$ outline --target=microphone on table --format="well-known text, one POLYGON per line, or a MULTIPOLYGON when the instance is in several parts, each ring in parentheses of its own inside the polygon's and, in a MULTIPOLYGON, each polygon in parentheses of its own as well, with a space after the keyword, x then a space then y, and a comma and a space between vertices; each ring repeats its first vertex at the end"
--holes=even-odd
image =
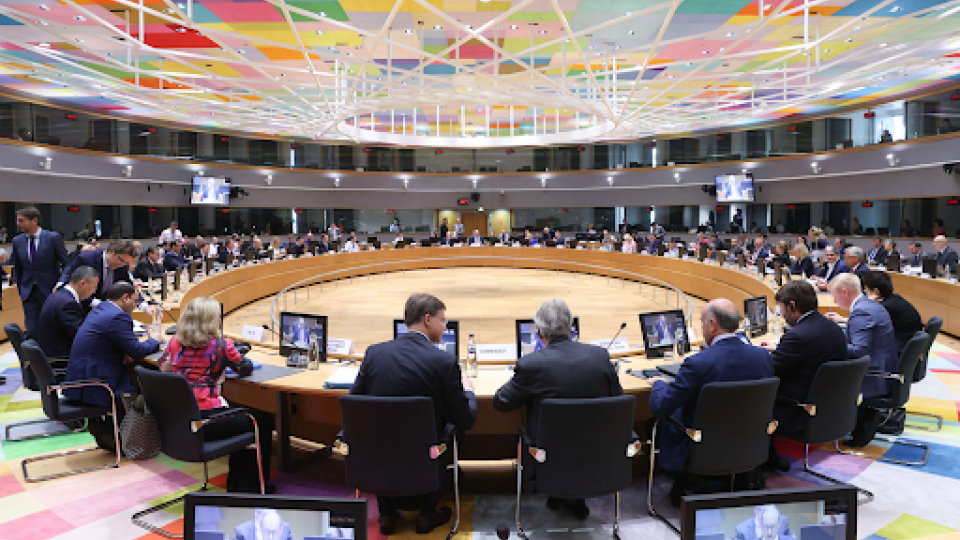
MULTIPOLYGON (((145 293, 149 297, 149 301, 150 305, 156 306, 165 314, 169 317, 176 323, 178 322, 178 319, 170 312, 163 307, 162 303, 156 301, 151 291, 147 289, 142 289, 141 292, 145 293)), ((176 333, 177 326, 178 325, 174 324, 166 330, 166 335, 172 335, 176 333)))
POLYGON ((263 327, 262 328, 273 333, 275 335, 277 335, 277 332, 270 327, 269 325, 265 324, 261 326, 263 327))
POLYGON ((496 525, 496 533, 497 537, 501 540, 508 540, 510 536, 510 531, 508 526, 505 522, 501 522, 496 525))
POLYGON ((605 348, 608 349, 610 348, 619 336, 622 331, 626 328, 627 324, 626 322, 623 322, 614 337, 605 348))

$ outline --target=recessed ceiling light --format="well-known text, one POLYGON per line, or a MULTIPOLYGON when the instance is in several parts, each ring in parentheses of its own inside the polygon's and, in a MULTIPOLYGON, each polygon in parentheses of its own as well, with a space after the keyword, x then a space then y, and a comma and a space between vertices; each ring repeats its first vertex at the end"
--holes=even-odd
POLYGON ((648 86, 644 86, 643 89, 646 90, 650 88, 648 86))
POLYGON ((514 25, 510 25, 510 29, 515 30, 516 30, 520 27, 518 25, 512 24, 514 25))
POLYGON ((634 30, 630 30, 626 33, 629 35, 635 35, 635 31, 634 30))
POLYGON ((438 24, 439 25, 434 25, 433 29, 434 28, 436 30, 442 30, 442 26, 438 24))

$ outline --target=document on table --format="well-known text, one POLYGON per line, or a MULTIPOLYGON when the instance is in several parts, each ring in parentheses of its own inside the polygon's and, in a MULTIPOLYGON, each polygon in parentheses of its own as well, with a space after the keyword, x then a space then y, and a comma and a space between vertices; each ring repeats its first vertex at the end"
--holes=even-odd
POLYGON ((324 388, 331 389, 351 389, 359 372, 359 367, 348 367, 344 366, 337 369, 324 383, 324 388))

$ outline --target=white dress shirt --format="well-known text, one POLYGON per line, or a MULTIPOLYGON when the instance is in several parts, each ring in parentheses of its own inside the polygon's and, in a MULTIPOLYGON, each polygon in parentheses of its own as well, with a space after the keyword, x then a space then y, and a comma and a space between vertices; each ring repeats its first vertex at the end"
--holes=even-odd
POLYGON ((172 231, 168 228, 161 232, 158 242, 161 243, 175 241, 183 241, 183 235, 181 230, 172 231))

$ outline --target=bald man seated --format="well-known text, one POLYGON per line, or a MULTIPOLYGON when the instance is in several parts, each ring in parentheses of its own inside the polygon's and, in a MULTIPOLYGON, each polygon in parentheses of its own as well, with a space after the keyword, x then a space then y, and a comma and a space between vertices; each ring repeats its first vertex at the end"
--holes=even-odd
MULTIPOLYGON (((712 301, 702 308, 700 317, 702 335, 709 348, 685 359, 674 381, 659 377, 649 380, 652 386, 649 401, 650 407, 655 417, 660 418, 671 416, 687 426, 692 426, 700 392, 705 385, 712 382, 722 382, 756 380, 775 376, 769 352, 764 349, 745 343, 736 335, 742 317, 737 308, 730 300, 721 298, 712 301)), ((657 435, 657 446, 660 450, 660 465, 665 469, 679 472, 670 494, 672 504, 678 506, 688 487, 693 488, 697 480, 682 473, 686 467, 690 448, 690 438, 667 422, 660 422, 657 435)))
POLYGON ((254 519, 240 524, 235 529, 235 536, 236 540, 291 540, 291 533, 289 524, 282 521, 281 517, 277 511, 272 509, 256 509, 254 519))

